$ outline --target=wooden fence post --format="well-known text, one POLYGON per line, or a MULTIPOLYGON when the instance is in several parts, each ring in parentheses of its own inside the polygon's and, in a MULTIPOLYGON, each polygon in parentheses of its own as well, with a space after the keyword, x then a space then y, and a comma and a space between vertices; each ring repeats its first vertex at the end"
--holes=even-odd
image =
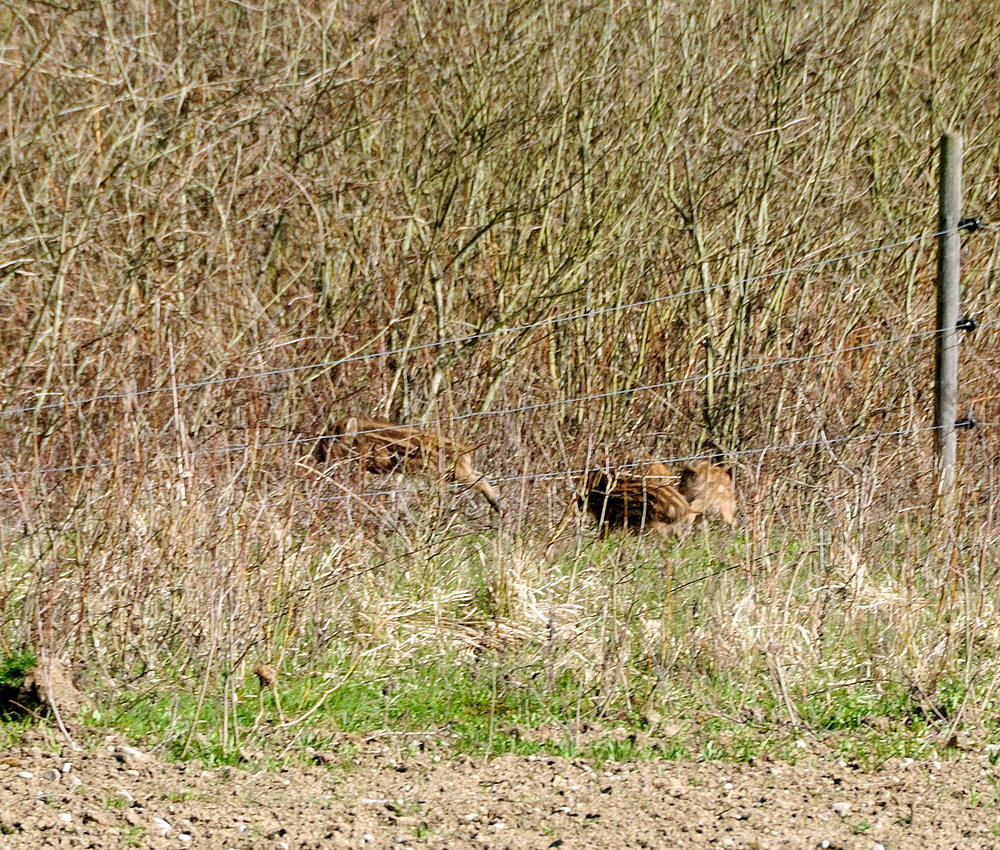
POLYGON ((958 227, 961 215, 962 139, 957 133, 947 133, 941 137, 940 152, 937 291, 934 422, 937 486, 938 499, 948 500, 954 488, 957 453, 955 428, 958 387, 958 332, 956 327, 959 316, 960 240, 958 227))

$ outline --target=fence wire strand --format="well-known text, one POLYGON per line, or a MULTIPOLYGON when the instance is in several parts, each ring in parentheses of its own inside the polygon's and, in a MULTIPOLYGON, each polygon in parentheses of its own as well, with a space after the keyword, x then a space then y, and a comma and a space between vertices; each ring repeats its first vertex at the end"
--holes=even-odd
MULTIPOLYGON (((845 355, 899 343, 928 339, 937 336, 941 331, 930 330, 911 333, 834 350, 778 359, 737 368, 630 387, 486 411, 478 411, 429 420, 425 427, 441 426, 473 419, 507 416, 551 409, 564 406, 665 390, 695 384, 710 379, 722 379, 805 363, 821 363, 845 355)), ((328 433, 249 444, 241 444, 215 449, 196 449, 190 452, 191 456, 234 454, 252 449, 276 448, 298 444, 307 446, 336 435, 328 433)), ((12 471, 0 475, 0 479, 31 474, 51 474, 83 471, 107 466, 110 462, 94 461, 86 464, 67 465, 36 470, 12 471)), ((383 428, 358 429, 352 436, 359 436, 382 432, 383 428)), ((118 462, 137 463, 132 459, 118 462)))
MULTIPOLYGON (((224 378, 150 388, 128 393, 110 393, 28 407, 6 409, 8 415, 84 405, 101 401, 140 397, 165 392, 173 393, 309 370, 329 368, 337 365, 440 347, 473 343, 502 334, 524 332, 572 321, 578 321, 628 310, 645 308, 656 304, 802 271, 909 245, 954 231, 950 229, 896 241, 711 286, 698 288, 628 303, 572 313, 505 328, 377 352, 278 369, 265 370, 224 378)), ((711 379, 722 379, 805 363, 820 363, 842 356, 893 344, 926 339, 938 335, 941 331, 931 330, 900 335, 834 350, 787 357, 742 367, 619 389, 492 410, 478 411, 430 420, 426 426, 438 426, 474 419, 515 415, 564 406, 671 389, 711 379)), ((730 451, 726 454, 732 460, 773 451, 785 451, 825 445, 834 445, 855 440, 899 436, 935 429, 931 427, 886 432, 882 431, 823 440, 730 451)), ((241 444, 212 449, 196 449, 187 453, 191 458, 300 445, 311 445, 333 435, 321 435, 241 444)), ((116 461, 102 460, 30 470, 8 470, 0 475, 1 480, 29 475, 80 472, 122 464, 132 465, 141 462, 135 458, 116 461)), ((582 475, 585 470, 563 469, 497 478, 498 483, 582 475)), ((682 456, 660 460, 669 464, 685 463, 705 456, 682 456)), ((360 435, 379 432, 379 427, 355 432, 360 435)), ((1000 231, 995 225, 981 225, 987 229, 1000 231)), ((983 427, 991 427, 992 423, 976 423, 983 427)), ((980 330, 993 326, 980 324, 980 330)), ((790 410, 798 410, 802 405, 795 405, 790 410)))
POLYGON ((8 416, 81 406, 98 402, 140 398, 156 394, 182 392, 288 374, 329 369, 343 365, 456 345, 467 345, 505 334, 515 334, 575 321, 585 320, 619 312, 638 309, 711 292, 762 281, 794 273, 805 272, 833 264, 907 246, 957 231, 953 228, 947 230, 915 235, 889 243, 872 246, 855 251, 716 284, 617 305, 613 305, 538 320, 533 322, 434 341, 294 366, 263 370, 229 377, 221 377, 180 384, 155 387, 129 392, 104 393, 77 399, 73 398, 5 409, 3 415, 8 416))
MULTIPOLYGON (((836 446, 862 440, 892 439, 934 432, 939 426, 929 425, 829 438, 807 440, 782 444, 774 444, 763 447, 737 450, 725 453, 729 460, 747 459, 753 457, 761 457, 772 452, 785 452, 836 446)), ((563 478, 580 479, 591 469, 601 467, 600 463, 596 462, 589 467, 574 467, 504 476, 491 477, 490 481, 496 484, 544 481, 563 478)), ((637 460, 612 464, 615 470, 635 469, 655 461, 674 468, 700 460, 712 459, 714 454, 690 454, 654 458, 653 460, 637 460)), ((401 492, 400 487, 360 493, 347 493, 326 497, 320 501, 341 501, 346 499, 393 495, 401 492)), ((467 485, 454 484, 455 489, 467 489, 467 485)))

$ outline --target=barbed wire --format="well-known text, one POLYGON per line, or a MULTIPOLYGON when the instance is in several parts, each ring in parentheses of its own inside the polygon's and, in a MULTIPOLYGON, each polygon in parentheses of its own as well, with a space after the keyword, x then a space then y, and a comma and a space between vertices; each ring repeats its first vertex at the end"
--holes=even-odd
MULTIPOLYGON (((762 456, 770 452, 782 452, 841 445, 860 440, 889 439, 936 431, 940 426, 929 425, 889 430, 881 430, 858 434, 769 445, 757 448, 728 450, 723 454, 728 463, 752 456, 762 456)), ((194 450, 187 453, 186 459, 213 455, 232 454, 254 450, 312 443, 321 438, 299 438, 236 445, 215 449, 194 450)), ((108 460, 36 470, 11 470, 0 474, 0 480, 34 474, 77 472, 120 465, 134 465, 139 462, 135 458, 116 461, 108 460)), ((592 467, 579 467, 491 477, 492 483, 511 483, 581 477, 592 467)), ((717 452, 705 453, 656 457, 648 460, 634 460, 614 463, 614 469, 629 469, 641 467, 655 461, 671 467, 717 457, 717 452)), ((371 491, 362 494, 367 497, 390 495, 401 492, 400 488, 371 491)), ((355 493, 346 493, 324 498, 319 501, 332 501, 360 497, 355 493)), ((1000 422, 989 421, 977 422, 974 427, 986 429, 1000 427, 1000 422)), ((176 463, 179 458, 164 458, 167 462, 176 463)), ((465 489, 469 485, 455 484, 456 489, 465 489)), ((353 458, 345 458, 346 463, 353 458)))
MULTIPOLYGON (((809 362, 814 363, 895 343, 927 339, 938 335, 941 331, 936 329, 910 333, 833 350, 777 359, 747 366, 708 373, 700 373, 682 378, 606 391, 486 411, 479 411, 431 419, 422 428, 445 425, 477 418, 507 416, 593 401, 597 401, 690 385, 710 379, 718 380, 771 369, 809 362)), ((242 444, 213 449, 196 449, 187 453, 193 457, 221 454, 233 454, 252 449, 276 448, 297 444, 310 444, 336 437, 336 434, 324 433, 249 444, 242 444)), ((0 480, 20 475, 77 472, 109 466, 110 461, 95 461, 84 464, 66 465, 27 471, 14 471, 0 474, 0 480)), ((387 427, 380 425, 352 431, 351 437, 375 434, 385 431, 387 427)), ((386 423, 391 428, 401 427, 392 423, 386 423)), ((135 459, 117 462, 136 463, 135 459)))
MULTIPOLYGON (((716 380, 807 362, 821 362, 845 354, 853 353, 890 344, 937 336, 942 331, 936 330, 913 333, 829 351, 778 359, 748 366, 708 373, 701 373, 688 377, 627 388, 508 408, 492 411, 481 411, 430 420, 429 424, 444 424, 476 418, 507 415, 608 398, 648 391, 667 389, 712 379, 716 380)), ((356 432, 359 434, 377 432, 380 428, 356 432)))
POLYGON ((305 371, 329 369, 342 365, 455 345, 467 345, 501 335, 518 333, 655 305, 787 275, 809 271, 828 265, 903 247, 951 233, 960 232, 962 228, 950 228, 945 230, 911 236, 903 239, 780 269, 675 293, 670 293, 624 304, 606 306, 538 320, 532 322, 370 353, 358 354, 300 365, 258 371, 179 384, 171 384, 129 392, 103 393, 77 399, 71 398, 41 404, 4 409, 4 416, 81 406, 98 402, 138 398, 156 394, 181 392, 305 371))
MULTIPOLYGON (((711 379, 717 380, 805 362, 821 362, 845 354, 854 353, 898 342, 912 341, 936 336, 943 331, 935 330, 915 332, 890 338, 829 351, 778 359, 743 367, 707 373, 701 373, 683 378, 590 394, 487 411, 479 411, 428 420, 426 427, 495 416, 504 416, 599 400, 651 391, 667 389, 711 379)), ((382 432, 386 428, 374 427, 351 432, 353 437, 382 432)), ((305 440, 320 440, 335 436, 331 434, 322 434, 305 440)))
MULTIPOLYGON (((186 384, 171 385, 128 393, 113 393, 25 408, 9 409, 7 413, 27 412, 112 399, 133 398, 158 392, 186 390, 225 383, 317 368, 450 344, 476 341, 503 333, 512 333, 641 307, 789 273, 816 268, 824 265, 910 244, 953 231, 948 230, 911 237, 889 244, 876 246, 725 283, 623 304, 579 312, 467 336, 334 360, 186 384)), ((738 368, 694 375, 672 380, 488 411, 479 411, 431 420, 427 425, 439 425, 482 417, 505 416, 562 406, 672 388, 711 379, 721 379, 807 362, 817 362, 890 344, 932 337, 941 332, 934 330, 906 334, 834 350, 781 358, 738 368)), ((289 439, 190 451, 185 454, 192 457, 235 453, 298 444, 306 444, 329 438, 328 434, 307 437, 299 436, 289 439)), ((131 459, 122 461, 97 461, 31 470, 15 470, 0 474, 0 478, 10 478, 23 475, 86 471, 122 463, 133 464, 140 461, 131 459)), ((580 472, 563 470, 542 475, 580 474, 580 472)), ((379 432, 381 427, 354 432, 358 435, 379 432)), ((535 474, 516 478, 501 478, 500 481, 540 477, 535 474)), ((673 463, 696 458, 667 459, 673 463)), ((861 440, 878 434, 850 437, 861 440)), ((767 451, 767 449, 738 452, 730 456, 735 457, 748 451, 767 451)), ((783 450, 787 447, 776 446, 773 450, 783 450)))

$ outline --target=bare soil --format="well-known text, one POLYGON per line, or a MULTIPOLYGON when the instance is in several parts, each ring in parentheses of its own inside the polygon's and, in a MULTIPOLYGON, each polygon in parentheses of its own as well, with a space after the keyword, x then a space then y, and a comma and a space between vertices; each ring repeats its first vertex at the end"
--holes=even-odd
POLYGON ((503 756, 487 761, 464 758, 442 759, 426 751, 411 752, 374 744, 350 758, 338 753, 317 753, 317 766, 257 772, 228 768, 205 770, 191 763, 166 763, 113 738, 82 752, 65 748, 58 756, 34 732, 0 759, 0 847, 6 849, 49 847, 106 848, 126 847, 283 848, 369 847, 584 848, 638 847, 651 848, 1000 848, 1000 774, 985 755, 964 753, 942 761, 895 760, 867 773, 841 761, 813 758, 793 765, 759 759, 751 764, 664 761, 594 765, 585 761, 533 756, 503 756))

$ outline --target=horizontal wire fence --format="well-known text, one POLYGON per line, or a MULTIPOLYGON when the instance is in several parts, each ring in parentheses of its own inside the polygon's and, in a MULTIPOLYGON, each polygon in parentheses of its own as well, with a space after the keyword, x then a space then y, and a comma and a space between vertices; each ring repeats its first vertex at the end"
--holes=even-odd
MULTIPOLYGON (((562 406, 622 397, 697 384, 712 379, 716 380, 750 374, 797 364, 810 363, 821 364, 846 354, 856 353, 898 343, 931 339, 938 335, 938 331, 930 330, 896 336, 829 351, 783 358, 734 369, 726 369, 711 373, 701 373, 682 378, 614 390, 503 408, 435 418, 428 421, 427 428, 475 419, 492 418, 550 409, 562 406)), ((328 434, 277 440, 266 440, 251 444, 238 444, 212 449, 196 449, 189 451, 192 457, 239 453, 251 449, 277 448, 298 445, 309 446, 334 435, 328 434)), ((78 472, 109 466, 112 461, 94 461, 88 463, 27 470, 13 470, 0 473, 0 479, 29 474, 78 472)), ((767 451, 766 447, 760 449, 730 450, 725 453, 732 458, 767 451)), ((666 463, 684 462, 707 456, 694 455, 663 458, 666 463)), ((381 428, 369 428, 353 432, 358 436, 380 432, 381 428)), ((879 431, 846 438, 850 440, 878 437, 879 431)), ((795 443, 786 448, 791 449, 807 447, 813 443, 795 443)), ((518 476, 497 480, 518 480, 526 476, 518 476)), ((553 474, 570 474, 571 470, 562 470, 553 474)), ((134 463, 135 461, 124 460, 117 463, 134 463)))
MULTIPOLYGON (((753 448, 733 450, 725 454, 730 462, 761 456, 771 452, 799 451, 805 449, 835 446, 865 440, 888 439, 933 433, 938 427, 931 425, 812 440, 753 448)), ((529 481, 539 481, 561 478, 582 478, 592 467, 575 467, 547 470, 529 473, 491 477, 493 483, 513 483, 529 481)), ((713 454, 689 454, 670 456, 658 456, 651 460, 671 466, 679 466, 700 460, 714 458, 713 454)), ((634 469, 647 465, 650 460, 631 460, 613 463, 616 470, 634 469)), ((399 492, 398 488, 365 491, 363 497, 389 496, 399 492)), ((362 494, 344 493, 336 496, 326 497, 322 501, 338 501, 355 498, 362 494)), ((990 428, 996 423, 976 423, 990 428)), ((465 489, 465 485, 453 485, 457 488, 465 489)))
MULTIPOLYGON (((336 365, 365 361, 411 352, 472 343, 507 334, 523 332, 649 306, 802 271, 915 244, 954 231, 941 231, 908 238, 711 286, 585 311, 579 311, 515 326, 365 354, 278 369, 261 370, 240 375, 118 393, 108 393, 4 410, 3 416, 77 407, 108 401, 127 400, 168 392, 174 394, 285 374, 327 369, 336 365)), ((507 417, 566 406, 668 390, 804 364, 819 366, 841 357, 899 344, 927 341, 939 334, 935 329, 896 335, 831 350, 778 358, 741 367, 694 374, 682 378, 569 397, 430 419, 424 427, 439 427, 468 420, 507 417)), ((771 452, 789 452, 836 446, 865 440, 894 439, 932 433, 935 426, 915 426, 727 450, 725 455, 728 462, 748 461, 771 452)), ((210 448, 188 448, 178 462, 188 463, 191 459, 297 446, 307 449, 330 434, 274 440, 263 440, 210 448)), ((137 459, 124 458, 28 469, 7 469, 0 477, 7 480, 27 475, 73 473, 139 463, 137 459)), ((575 465, 491 476, 491 481, 508 484, 574 478, 585 475, 586 468, 575 465)), ((320 501, 340 501, 355 498, 393 495, 399 488, 329 495, 320 501)), ((713 456, 709 453, 659 456, 655 459, 671 466, 713 456)), ((644 461, 625 461, 615 465, 622 469, 641 465, 644 461)), ((810 406, 805 401, 785 410, 788 414, 810 406)), ((976 422, 979 427, 992 428, 998 423, 976 422)), ((361 436, 379 429, 356 431, 361 436)), ((991 326, 980 324, 980 330, 991 326)))
POLYGON ((872 246, 852 252, 733 280, 705 287, 701 287, 618 305, 614 305, 538 320, 534 322, 364 354, 358 354, 295 366, 250 372, 241 375, 208 379, 201 381, 162 386, 129 392, 105 393, 77 399, 67 399, 2 410, 4 416, 81 406, 98 402, 140 398, 155 394, 180 392, 288 374, 329 369, 333 367, 457 345, 464 345, 487 340, 500 335, 518 333, 656 305, 795 273, 809 271, 828 265, 903 247, 962 230, 958 228, 911 236, 891 243, 872 246))

